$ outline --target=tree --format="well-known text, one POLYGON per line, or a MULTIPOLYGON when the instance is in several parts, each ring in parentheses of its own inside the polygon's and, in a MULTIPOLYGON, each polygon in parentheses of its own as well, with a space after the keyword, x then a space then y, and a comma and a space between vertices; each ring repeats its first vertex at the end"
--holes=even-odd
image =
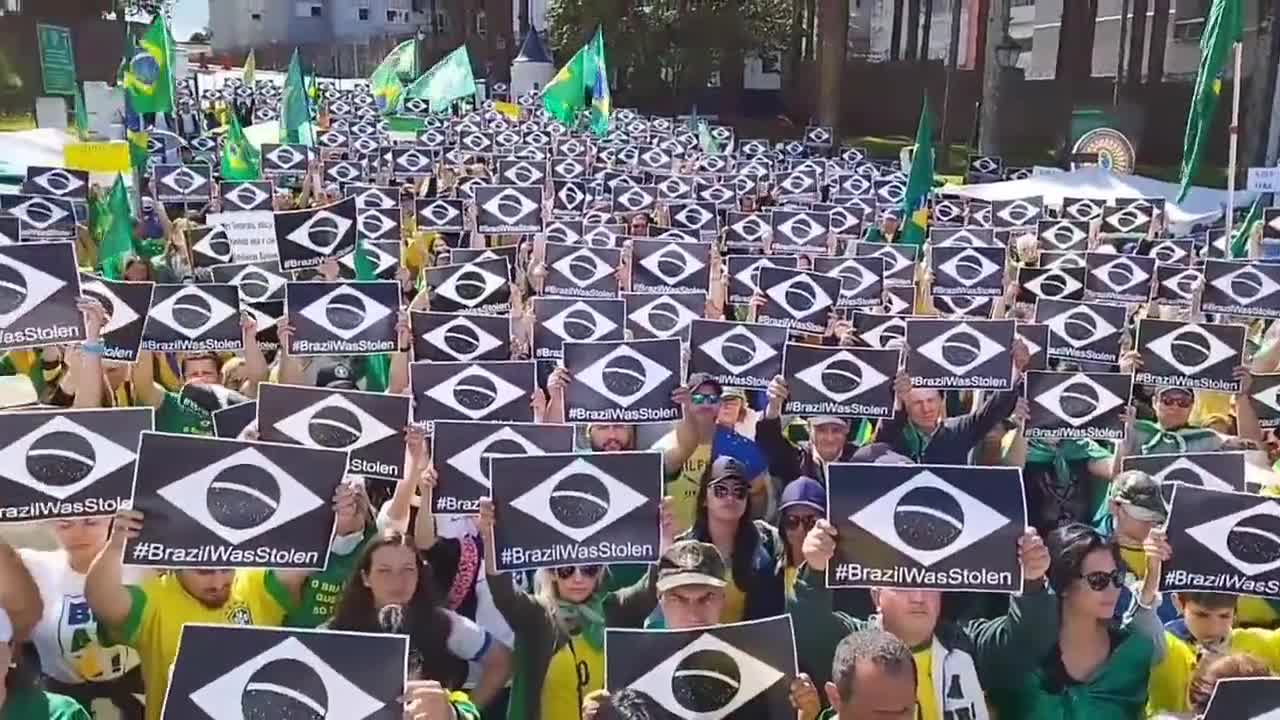
POLYGON ((1147 84, 1156 86, 1162 82, 1167 48, 1167 39, 1171 6, 1170 0, 1153 0, 1153 11, 1151 37, 1149 49, 1147 68, 1147 84))
POLYGON ((820 5, 818 68, 819 72, 817 117, 819 124, 839 129, 842 104, 841 94, 848 41, 849 9, 849 0, 822 0, 820 5))
POLYGON ((199 31, 193 32, 187 42, 194 43, 209 43, 212 39, 212 34, 207 27, 199 31))
POLYGON ((894 4, 890 44, 889 61, 895 61, 901 59, 901 37, 904 9, 904 0, 893 0, 894 4))
POLYGON ((1062 4, 1061 32, 1055 71, 1055 81, 1059 88, 1056 95, 1061 104, 1059 135, 1065 143, 1070 141, 1070 126, 1077 91, 1082 79, 1091 78, 1094 37, 1098 8, 1098 0, 1082 0, 1062 4))
POLYGON ((999 113, 1004 70, 997 61, 996 52, 1006 35, 1010 20, 1011 8, 1010 0, 990 0, 985 21, 986 30, 983 63, 983 92, 979 122, 979 153, 994 155, 999 153, 999 113))
POLYGON ((1146 55, 1148 0, 1133 0, 1133 14, 1128 52, 1126 84, 1132 89, 1136 89, 1142 84, 1143 76, 1143 62, 1146 55))

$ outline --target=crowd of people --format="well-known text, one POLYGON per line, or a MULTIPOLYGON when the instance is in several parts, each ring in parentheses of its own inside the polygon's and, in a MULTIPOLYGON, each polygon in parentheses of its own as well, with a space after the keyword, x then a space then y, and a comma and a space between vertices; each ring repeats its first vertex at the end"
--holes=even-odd
MULTIPOLYGON (((394 484, 350 475, 332 499, 336 520, 325 570, 136 569, 124 563, 123 547, 148 522, 143 512, 44 521, 25 548, 0 528, 0 717, 5 720, 160 719, 183 625, 196 623, 400 633, 409 637, 410 661, 402 702, 405 720, 634 720, 677 716, 641 690, 606 685, 605 628, 698 629, 788 615, 794 631, 797 671, 784 680, 796 718, 855 720, 1084 720, 1198 717, 1223 678, 1271 676, 1280 669, 1280 611, 1275 599, 1202 592, 1160 593, 1161 566, 1177 553, 1162 530, 1169 512, 1157 478, 1121 467, 1123 458, 1156 453, 1243 450, 1268 473, 1280 447, 1260 426, 1248 395, 1249 378, 1280 369, 1280 323, 1252 327, 1254 350, 1238 373, 1244 388, 1235 395, 1166 387, 1136 387, 1123 441, 1029 439, 1023 435, 1028 409, 1021 378, 1030 352, 1020 340, 1007 349, 1015 385, 1010 391, 942 391, 916 387, 904 368, 894 380, 895 414, 880 421, 838 416, 795 417, 783 412, 795 378, 778 376, 762 391, 692 372, 673 395, 683 414, 665 433, 622 423, 580 427, 581 453, 659 449, 666 495, 657 518, 663 544, 656 566, 572 564, 525 573, 497 572, 494 528, 505 520, 486 498, 475 516, 430 513, 437 474, 424 425, 407 426, 405 472, 394 484), (1013 596, 884 587, 831 589, 824 573, 837 548, 837 524, 825 515, 831 467, 841 463, 1021 467, 1029 522, 1017 542, 1023 588, 1013 596)), ((531 357, 533 304, 547 275, 545 236, 422 233, 414 229, 415 198, 453 197, 461 182, 494 174, 485 157, 476 156, 402 185, 403 216, 401 352, 392 353, 390 380, 380 387, 365 357, 290 357, 290 318, 280 319, 278 349, 263 349, 254 318, 245 315, 243 353, 142 354, 131 364, 105 359, 99 349, 108 313, 96 300, 82 300, 86 343, 9 351, 0 368, 30 378, 34 404, 65 408, 153 407, 160 432, 210 435, 213 411, 256 396, 262 383, 409 393, 410 311, 429 310, 431 293, 414 280, 461 249, 516 246, 511 283, 512 360, 531 357)), ((126 280, 200 283, 209 272, 190 257, 193 234, 220 202, 201 208, 166 207, 143 195, 133 233, 136 246, 156 238, 161 252, 129 260, 126 280)), ((752 320, 763 301, 730 305, 725 259, 735 251, 710 243, 707 319, 752 320)), ((1028 318, 1017 287, 1018 267, 1037 265, 1041 250, 1032 232, 1013 242, 996 317, 1028 318)), ((343 188, 323 180, 321 158, 315 158, 297 190, 277 186, 275 210, 320 206, 341 199, 343 188)), ((530 399, 538 422, 563 424, 572 373, 559 366, 530 399)), ((831 251, 852 254, 857 241, 900 242, 901 208, 887 207, 869 218, 865 237, 831 237, 831 251)), ((606 197, 587 210, 641 238, 669 223, 670 207, 619 217, 606 197)), ((826 333, 792 336, 808 344, 855 347, 867 344, 848 317, 833 310, 826 333)), ((916 314, 933 314, 930 269, 922 259, 916 269, 916 314)), ((738 199, 736 211, 762 213, 785 204, 767 189, 738 199)), ((1195 316, 1153 301, 1131 307, 1130 318, 1195 316)), ((343 282, 336 257, 309 275, 324 282, 343 282)), ((674 175, 696 175, 697 150, 669 170, 674 175)), ((1141 361, 1130 347, 1115 369, 1132 373, 1141 361)), ((624 241, 620 285, 629 286, 629 243, 624 241)), ((749 702, 730 717, 767 718, 749 702)), ((373 183, 397 184, 387 169, 373 183)))

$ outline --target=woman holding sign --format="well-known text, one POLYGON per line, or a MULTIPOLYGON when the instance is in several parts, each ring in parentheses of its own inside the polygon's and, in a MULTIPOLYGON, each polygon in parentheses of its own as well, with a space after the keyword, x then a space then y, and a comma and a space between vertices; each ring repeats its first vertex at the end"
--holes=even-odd
MULTIPOLYGON (((656 604, 656 577, 652 569, 633 586, 608 593, 601 591, 606 569, 600 565, 577 565, 538 570, 536 581, 537 593, 533 596, 515 587, 510 575, 496 572, 493 528, 495 521, 494 504, 489 498, 480 499, 478 527, 484 540, 487 577, 494 603, 515 633, 514 655, 518 660, 513 670, 508 720, 580 720, 585 696, 604 687, 604 634, 606 626, 639 628, 656 604)), ((667 503, 662 504, 662 548, 670 546, 674 521, 667 503)))

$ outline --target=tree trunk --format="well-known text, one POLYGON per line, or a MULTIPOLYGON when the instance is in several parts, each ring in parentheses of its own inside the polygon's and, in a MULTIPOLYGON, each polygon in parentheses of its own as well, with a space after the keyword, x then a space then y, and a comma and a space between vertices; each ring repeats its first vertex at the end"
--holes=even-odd
POLYGON ((745 84, 744 51, 745 28, 739 5, 735 3, 727 3, 721 12, 722 22, 719 26, 722 41, 719 66, 721 102, 720 112, 721 118, 735 117, 741 112, 741 102, 745 84))
POLYGON ((906 48, 905 60, 910 61, 916 60, 919 47, 919 33, 921 13, 921 0, 908 0, 906 48))
MULTIPOLYGON (((980 116, 979 145, 979 152, 983 154, 995 155, 1000 153, 999 140, 999 108, 1005 71, 1000 66, 996 56, 996 51, 1007 32, 1011 9, 1010 0, 991 0, 986 21, 986 40, 983 75, 983 92, 980 116)), ((1064 16, 1066 5, 1071 4, 1069 0, 1064 6, 1064 16)), ((1064 35, 1066 27, 1064 20, 1064 35)))
POLYGON ((816 44, 816 29, 817 21, 816 0, 805 0, 805 28, 804 32, 805 42, 805 61, 815 61, 817 56, 815 44, 816 44))
POLYGON ((958 67, 961 24, 963 0, 951 0, 950 32, 944 89, 944 94, 942 110, 939 116, 940 132, 940 141, 939 146, 943 149, 942 156, 942 162, 938 164, 938 170, 943 171, 948 170, 948 161, 950 157, 949 133, 951 109, 952 84, 958 67))
POLYGON ((934 12, 934 0, 924 0, 923 17, 923 24, 920 44, 919 57, 922 62, 928 61, 930 55, 930 51, 932 24, 932 19, 934 12))
MULTIPOLYGON (((1262 165, 1265 159, 1269 121, 1275 121, 1270 116, 1271 100, 1271 75, 1276 66, 1271 61, 1271 34, 1277 32, 1274 17, 1267 33, 1259 32, 1252 46, 1245 44, 1243 62, 1244 76, 1249 79, 1242 100, 1241 146, 1239 150, 1237 168, 1245 168, 1262 165)), ((1262 27, 1271 10, 1269 0, 1256 0, 1258 22, 1256 27, 1262 27)))
POLYGON ((894 8, 892 22, 892 32, 890 46, 890 52, 889 61, 895 61, 901 59, 901 41, 904 7, 904 0, 893 0, 894 4, 894 8))
POLYGON ((1076 95, 1080 79, 1092 77, 1092 61, 1097 8, 1097 0, 1082 0, 1078 2, 1066 2, 1063 7, 1061 27, 1063 41, 1059 44, 1055 75, 1055 80, 1059 87, 1058 97, 1062 105, 1058 134, 1063 144, 1063 152, 1070 141, 1071 116, 1074 109, 1076 95))
POLYGON ((1149 7, 1148 0, 1133 0, 1133 16, 1128 51, 1126 83, 1130 89, 1137 89, 1142 83, 1144 72, 1144 60, 1146 53, 1147 19, 1149 7))
POLYGON ((818 93, 817 120, 819 124, 833 127, 838 135, 842 103, 841 95, 848 40, 849 10, 849 0, 822 0, 819 24, 818 93))
POLYGON ((803 7, 802 0, 793 0, 790 33, 790 44, 788 50, 788 55, 786 71, 792 78, 796 77, 800 71, 800 67, 802 59, 802 49, 803 7))
POLYGON ((1163 80, 1164 67, 1166 57, 1170 10, 1171 6, 1170 0, 1153 0, 1153 12, 1147 69, 1147 84, 1152 86, 1160 84, 1163 80))

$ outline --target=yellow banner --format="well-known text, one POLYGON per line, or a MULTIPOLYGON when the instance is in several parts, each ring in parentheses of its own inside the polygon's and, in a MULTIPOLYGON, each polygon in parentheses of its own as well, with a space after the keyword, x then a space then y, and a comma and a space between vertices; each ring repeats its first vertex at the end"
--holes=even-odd
POLYGON ((68 168, 96 173, 105 173, 128 172, 130 168, 129 150, 127 142, 121 141, 70 143, 64 146, 64 166, 68 168))

